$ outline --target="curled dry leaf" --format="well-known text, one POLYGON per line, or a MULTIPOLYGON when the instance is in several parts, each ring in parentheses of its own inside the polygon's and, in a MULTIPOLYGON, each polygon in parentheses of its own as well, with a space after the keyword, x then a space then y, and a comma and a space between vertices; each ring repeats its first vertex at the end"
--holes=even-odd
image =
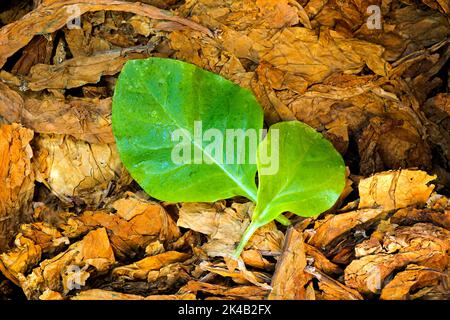
POLYGON ((172 21, 211 35, 209 30, 189 20, 174 15, 167 11, 159 9, 155 7, 139 3, 132 3, 119 1, 97 0, 94 4, 88 0, 76 0, 62 1, 56 0, 54 1, 48 1, 20 19, 9 24, 0 30, 0 42, 2 45, 0 51, 0 67, 3 67, 7 59, 24 46, 37 34, 42 33, 51 33, 63 27, 66 23, 72 19, 73 9, 80 14, 92 11, 112 10, 117 11, 129 12, 155 19, 172 21))
POLYGON ((382 241, 382 246, 383 250, 377 254, 370 254, 359 259, 354 260, 345 268, 345 281, 346 285, 357 290, 363 294, 378 293, 383 288, 383 284, 390 275, 395 271, 406 267, 410 264, 415 264, 426 267, 440 272, 444 271, 448 264, 448 251, 450 247, 450 232, 445 229, 425 223, 419 223, 412 226, 402 227, 398 227, 392 232, 387 232, 382 241))
POLYGON ((0 252, 4 251, 9 245, 20 224, 26 222, 30 217, 31 202, 34 190, 34 175, 31 162, 33 152, 29 143, 32 139, 34 134, 31 130, 25 128, 17 124, 5 125, 0 125, 0 180, 2 185, 0 189, 0 252))
POLYGON ((29 299, 38 299, 45 290, 48 289, 62 293, 67 294, 75 285, 84 286, 91 273, 100 273, 108 271, 111 266, 115 263, 115 257, 107 235, 106 229, 100 228, 89 233, 80 241, 73 244, 65 251, 50 259, 45 260, 27 276, 19 275, 20 284, 24 292, 29 299))
POLYGON ((436 178, 436 176, 429 176, 425 171, 411 170, 399 170, 380 173, 366 179, 361 180, 358 187, 360 196, 359 208, 377 207, 381 207, 386 211, 403 208, 409 206, 425 204, 434 189, 434 185, 428 185, 428 183, 436 178))
POLYGON ((59 135, 41 135, 36 140, 36 153, 35 160, 37 181, 45 183, 51 190, 56 195, 64 202, 71 203, 74 198, 79 199, 90 205, 98 205, 106 196, 111 183, 123 184, 127 184, 130 180, 125 172, 114 144, 90 144, 86 142, 75 139, 69 136, 59 135))
POLYGON ((323 273, 319 270, 317 270, 313 267, 308 267, 304 270, 312 275, 319 281, 318 285, 320 292, 319 296, 316 294, 319 300, 363 300, 363 298, 359 292, 344 285, 338 281, 323 273))
POLYGON ((425 267, 410 265, 405 270, 399 273, 385 286, 381 292, 380 300, 406 300, 410 298, 413 293, 418 291, 423 288, 436 286, 441 281, 448 283, 448 276, 442 272, 425 267))
POLYGON ((148 54, 138 52, 147 50, 151 47, 137 47, 118 50, 113 50, 105 52, 100 52, 88 57, 79 57, 67 60, 62 63, 57 65, 41 64, 34 65, 31 69, 29 77, 27 79, 27 87, 34 91, 39 91, 45 89, 69 89, 79 87, 89 83, 97 83, 102 76, 113 75, 119 72, 127 60, 134 59, 141 59, 147 57, 148 54))
POLYGON ((211 295, 234 299, 261 300, 265 298, 268 292, 267 290, 261 287, 257 286, 246 286, 228 287, 220 285, 207 283, 196 281, 189 281, 186 285, 180 288, 177 294, 194 294, 197 296, 199 291, 200 292, 211 295))
POLYGON ((51 96, 22 96, 17 92, 0 82, 0 93, 2 97, 0 100, 0 115, 6 120, 11 123, 16 122, 39 133, 47 133, 66 134, 91 143, 114 143, 111 127, 111 98, 101 99, 77 98, 62 98, 51 96))
POLYGON ((126 294, 118 292, 104 290, 98 289, 90 289, 79 293, 75 296, 70 299, 73 300, 195 300, 195 295, 191 294, 177 295, 154 295, 146 297, 132 294, 126 294))
POLYGON ((180 232, 175 223, 162 206, 154 202, 146 201, 130 193, 129 192, 128 197, 120 199, 114 202, 111 206, 117 211, 113 214, 106 211, 86 211, 78 216, 70 217, 67 221, 67 223, 60 226, 63 230, 63 234, 71 238, 77 238, 89 231, 99 227, 104 227, 108 232, 109 238, 117 259, 124 259, 128 257, 133 257, 140 251, 144 250, 148 244, 156 240, 165 242, 176 239, 180 236, 180 232))
POLYGON ((189 258, 191 256, 189 254, 172 251, 166 251, 168 252, 161 253, 154 256, 147 257, 143 259, 132 264, 115 268, 112 272, 112 276, 119 278, 131 279, 140 280, 146 280, 148 275, 150 271, 158 270, 167 265, 177 262, 183 261, 189 258))
POLYGON ((304 270, 307 265, 304 240, 303 239, 302 233, 295 229, 295 227, 290 227, 287 233, 283 248, 283 252, 276 266, 271 285, 272 289, 267 299, 278 300, 282 300, 286 299, 293 300, 301 300, 308 299, 307 291, 305 287, 311 279, 311 276, 307 273, 304 270))

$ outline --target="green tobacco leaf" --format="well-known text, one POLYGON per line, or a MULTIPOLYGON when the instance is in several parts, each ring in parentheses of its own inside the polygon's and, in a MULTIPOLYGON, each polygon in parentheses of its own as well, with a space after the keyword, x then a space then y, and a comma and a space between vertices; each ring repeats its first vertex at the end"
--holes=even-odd
POLYGON ((257 195, 257 205, 254 211, 251 224, 244 234, 240 244, 234 255, 238 256, 255 230, 277 218, 281 213, 289 211, 301 216, 315 216, 331 208, 338 199, 345 186, 345 165, 343 159, 330 142, 312 128, 307 125, 297 121, 277 123, 271 127, 267 136, 258 149, 258 159, 259 187, 257 195), (269 154, 273 159, 277 151, 279 162, 278 170, 269 168, 265 160, 265 155, 269 154), (276 129, 279 137, 277 147, 276 129))
POLYGON ((250 157, 256 154, 256 143, 253 152, 246 138, 246 143, 236 146, 235 152, 230 154, 227 143, 220 143, 230 129, 252 129, 259 134, 263 121, 262 109, 251 92, 217 75, 199 68, 194 65, 171 59, 151 58, 143 60, 133 60, 126 63, 118 79, 113 100, 112 123, 114 134, 121 159, 132 176, 148 194, 160 200, 177 202, 186 201, 201 201, 210 202, 240 195, 256 201, 256 186, 255 182, 256 164, 249 163, 250 157), (240 156, 245 156, 245 164, 239 164, 240 156), (191 162, 182 161, 183 157, 191 162), (174 162, 174 153, 178 158, 174 162))

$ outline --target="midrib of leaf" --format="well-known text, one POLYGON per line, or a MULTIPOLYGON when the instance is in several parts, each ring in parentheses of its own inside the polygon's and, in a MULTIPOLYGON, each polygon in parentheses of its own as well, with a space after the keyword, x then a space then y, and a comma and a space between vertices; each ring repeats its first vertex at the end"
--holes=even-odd
MULTIPOLYGON (((244 191, 251 201, 256 202, 257 198, 255 191, 250 189, 239 181, 236 177, 223 166, 215 160, 215 158, 210 154, 206 152, 203 148, 203 146, 199 146, 195 141, 195 139, 192 139, 188 136, 184 135, 184 130, 183 131, 183 135, 190 140, 193 145, 197 148, 204 154, 215 164, 237 185, 244 191)), ((186 130, 190 132, 190 130, 180 125, 178 121, 171 116, 170 112, 167 111, 166 106, 158 102, 156 98, 150 90, 147 90, 150 94, 153 99, 156 103, 164 112, 168 117, 175 125, 177 128, 186 130)))

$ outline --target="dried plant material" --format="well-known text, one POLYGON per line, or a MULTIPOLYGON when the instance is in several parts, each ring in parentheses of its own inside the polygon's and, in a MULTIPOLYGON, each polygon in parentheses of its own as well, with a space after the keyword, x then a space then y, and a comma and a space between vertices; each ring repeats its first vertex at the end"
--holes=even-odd
POLYGON ((431 150, 429 145, 421 138, 421 132, 409 127, 402 121, 377 117, 370 119, 370 123, 364 130, 358 142, 358 147, 361 158, 361 162, 360 171, 365 174, 383 170, 385 168, 409 168, 418 167, 422 169, 430 169, 432 166, 431 150))
POLYGON ((74 198, 79 199, 90 205, 99 204, 106 194, 109 184, 119 181, 120 177, 124 175, 123 167, 114 144, 91 144, 77 140, 69 136, 57 135, 42 135, 36 139, 36 154, 35 158, 37 181, 45 183, 51 190, 56 195, 64 202, 71 203, 74 198))
POLYGON ((247 270, 244 264, 240 260, 238 263, 238 270, 232 268, 231 271, 229 266, 226 266, 221 263, 215 265, 206 261, 204 261, 198 266, 203 270, 211 272, 219 275, 223 277, 229 277, 238 284, 252 284, 267 289, 271 288, 263 282, 270 280, 268 276, 263 273, 259 272, 254 272, 247 270))
POLYGON ((257 300, 261 300, 265 298, 268 292, 267 290, 258 286, 245 286, 229 287, 213 284, 196 281, 190 281, 178 291, 178 294, 193 294, 197 295, 199 291, 200 292, 208 294, 215 296, 219 296, 229 298, 240 299, 257 300))
MULTIPOLYGON (((183 227, 208 235, 209 241, 203 245, 203 249, 212 257, 220 256, 224 257, 231 256, 242 235, 249 223, 251 215, 253 211, 254 204, 250 202, 242 204, 234 203, 229 207, 225 207, 225 203, 218 202, 214 204, 202 203, 183 203, 179 211, 180 216, 177 225, 183 227)), ((273 222, 261 228, 256 231, 245 248, 271 252, 279 252, 283 238, 283 234, 277 229, 275 223, 273 222)))
POLYGON ((50 259, 42 261, 39 267, 35 268, 28 276, 20 276, 20 284, 26 295, 29 299, 37 299, 48 289, 66 294, 77 285, 84 286, 91 273, 99 273, 106 272, 115 262, 115 257, 106 232, 105 228, 100 228, 89 233, 80 241, 73 244, 65 251, 50 259))
POLYGON ((311 276, 304 271, 304 269, 307 265, 304 240, 301 232, 297 231, 294 227, 290 227, 287 233, 283 248, 283 252, 276 266, 271 285, 272 289, 267 299, 276 300, 282 300, 286 299, 293 300, 304 300, 306 297, 306 291, 305 287, 311 279, 311 276))
POLYGON ((2 68, 8 58, 27 44, 35 35, 43 32, 50 33, 59 29, 65 25, 71 18, 73 9, 77 10, 80 15, 86 12, 95 11, 109 10, 129 12, 155 19, 172 21, 185 26, 210 34, 209 30, 195 23, 183 18, 175 16, 169 12, 151 6, 138 3, 132 3, 119 1, 99 0, 93 4, 86 0, 72 0, 63 2, 55 0, 56 1, 48 1, 20 19, 9 24, 0 30, 0 43, 3 44, 0 51, 0 65, 2 68))
POLYGON ((93 143, 114 143, 111 127, 111 99, 65 98, 60 98, 52 96, 22 96, 4 84, 0 82, 0 93, 3 97, 0 101, 0 115, 11 123, 16 122, 34 130, 39 133, 49 133, 66 134, 71 135, 78 139, 93 143))
POLYGON ((48 64, 50 63, 53 47, 53 41, 43 36, 35 36, 30 42, 24 49, 22 55, 18 61, 17 61, 12 69, 12 74, 26 75, 29 73, 33 65, 41 63, 44 64, 48 64))
POLYGON ((154 295, 146 297, 132 294, 126 294, 118 292, 104 290, 98 289, 90 289, 79 293, 75 296, 70 299, 73 300, 195 300, 195 295, 191 294, 177 295, 154 295))
POLYGON ((69 218, 67 222, 60 226, 63 230, 63 234, 71 238, 78 237, 95 228, 102 227, 107 229, 110 241, 117 259, 124 259, 128 257, 133 257, 139 252, 143 250, 154 241, 158 243, 163 252, 164 248, 159 241, 167 241, 176 239, 180 236, 180 232, 175 223, 162 206, 156 203, 143 200, 130 193, 128 197, 117 200, 112 205, 117 212, 113 214, 106 211, 86 211, 79 216, 69 218))
POLYGON ((246 265, 253 267, 270 271, 274 270, 274 264, 265 259, 261 253, 257 250, 249 249, 251 250, 246 250, 242 252, 241 257, 245 264, 246 265))
POLYGON ((31 163, 33 152, 29 143, 32 139, 34 134, 31 130, 24 128, 17 124, 5 125, 0 125, 0 179, 2 186, 0 189, 0 252, 4 251, 9 245, 20 224, 26 222, 29 218, 31 201, 34 190, 34 175, 31 163))
POLYGON ((438 284, 446 275, 439 271, 424 267, 410 265, 406 270, 399 273, 385 286, 381 292, 380 300, 409 300, 414 291, 416 292, 425 287, 432 287, 438 284))
POLYGON ((448 265, 448 252, 450 245, 450 232, 442 228, 427 224, 419 223, 409 227, 399 227, 392 232, 387 232, 384 237, 382 244, 383 251, 376 254, 370 254, 359 259, 354 260, 349 264, 345 270, 345 281, 346 285, 357 290, 362 294, 379 293, 386 279, 396 270, 406 267, 411 264, 415 264, 433 269, 437 271, 443 271, 448 265))
POLYGON ((359 292, 344 285, 318 270, 312 267, 307 267, 305 270, 312 275, 319 281, 318 286, 321 291, 320 300, 363 300, 363 297, 359 293, 359 292))
POLYGON ((403 225, 411 225, 420 222, 428 222, 433 224, 444 228, 450 231, 450 210, 440 211, 428 209, 405 208, 397 211, 395 213, 390 219, 391 223, 403 225))
POLYGON ((179 263, 175 263, 167 265, 158 270, 149 271, 147 277, 147 282, 155 289, 159 292, 164 291, 172 291, 191 280, 193 279, 191 273, 194 268, 192 264, 192 259, 190 259, 179 263))
POLYGON ((33 241, 20 235, 16 237, 15 245, 16 243, 16 248, 6 253, 2 253, 0 256, 0 270, 3 275, 17 285, 19 285, 19 279, 18 281, 19 274, 25 274, 29 269, 37 264, 40 260, 42 256, 42 250, 40 246, 35 244, 33 241))
POLYGON ((428 185, 428 183, 436 178, 436 176, 429 176, 425 171, 407 170, 402 170, 398 171, 391 171, 377 174, 364 180, 360 181, 359 186, 360 201, 359 208, 381 207, 386 211, 403 208, 409 206, 425 204, 434 189, 434 185, 428 185))
POLYGON ((40 296, 39 295, 39 300, 64 300, 64 298, 62 294, 58 292, 47 289, 47 290, 43 291, 45 292, 40 296))
POLYGON ((158 270, 167 265, 177 262, 183 261, 189 258, 191 256, 189 254, 172 251, 168 251, 154 256, 147 257, 130 265, 115 268, 112 273, 114 277, 121 278, 129 279, 142 280, 147 279, 148 273, 151 271, 158 270))
POLYGON ((385 216, 385 214, 382 209, 362 209, 332 216, 321 223, 314 229, 315 233, 311 238, 308 243, 316 247, 317 248, 324 249, 328 246, 334 244, 332 243, 345 235, 350 231, 357 227, 361 227, 370 225, 379 221, 385 216))
POLYGON ((98 289, 89 289, 91 290, 82 291, 75 296, 70 299, 73 300, 144 300, 144 297, 142 296, 132 294, 128 294, 117 292, 98 289))
POLYGON ((320 270, 329 275, 335 275, 342 274, 343 270, 337 265, 327 259, 325 255, 319 250, 312 246, 306 243, 304 245, 307 257, 313 259, 313 265, 315 268, 320 270))
POLYGON ((139 52, 146 51, 151 47, 137 47, 118 50, 113 50, 105 52, 101 52, 88 57, 80 57, 67 60, 62 63, 57 65, 39 64, 35 65, 31 68, 30 75, 27 79, 27 84, 28 88, 34 91, 39 91, 45 89, 67 89, 79 87, 89 83, 97 83, 102 76, 113 75, 119 72, 127 60, 134 59, 144 58, 148 55, 139 52))
POLYGON ((441 13, 434 11, 427 11, 421 10, 418 6, 413 5, 393 10, 386 19, 386 24, 383 22, 383 29, 379 31, 375 38, 372 30, 368 29, 366 23, 358 32, 358 36, 366 40, 380 44, 387 49, 383 56, 389 61, 393 61, 445 39, 450 33, 449 29, 450 25, 446 17, 441 13))

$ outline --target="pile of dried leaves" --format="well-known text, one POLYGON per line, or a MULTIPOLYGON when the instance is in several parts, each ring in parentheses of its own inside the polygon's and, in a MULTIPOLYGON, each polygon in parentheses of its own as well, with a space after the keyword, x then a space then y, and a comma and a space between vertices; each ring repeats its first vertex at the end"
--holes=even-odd
POLYGON ((8 1, 0 17, 0 298, 60 299, 450 299, 450 201, 445 195, 450 195, 450 85, 448 81, 450 49, 450 5, 446 0, 255 0, 118 1, 56 0, 8 1), (292 216, 293 226, 286 228, 273 222, 256 231, 238 262, 229 257, 249 222, 254 205, 240 198, 212 203, 160 203, 144 194, 124 169, 117 154, 111 130, 111 100, 117 76, 126 61, 151 56, 168 57, 190 62, 253 90, 264 109, 266 124, 297 118, 322 132, 344 156, 350 172, 347 187, 335 208, 312 220, 292 216), (381 29, 370 29, 366 23, 373 13, 366 11, 371 4, 381 9, 381 29), (71 28, 74 10, 81 15, 81 28, 71 28))

